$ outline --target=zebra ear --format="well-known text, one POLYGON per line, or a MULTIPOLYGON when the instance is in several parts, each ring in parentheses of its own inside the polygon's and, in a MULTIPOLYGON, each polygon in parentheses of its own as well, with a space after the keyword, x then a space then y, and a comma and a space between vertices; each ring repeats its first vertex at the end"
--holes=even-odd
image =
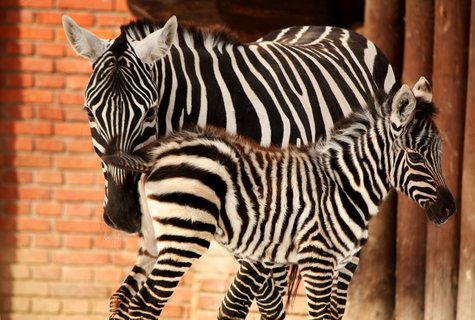
POLYGON ((62 19, 63 29, 71 46, 78 55, 89 60, 92 64, 106 49, 106 45, 107 41, 99 38, 89 31, 77 25, 75 21, 67 15, 63 15, 62 19))
POLYGON ((413 93, 407 85, 403 85, 396 93, 393 99, 391 109, 391 114, 390 118, 392 130, 395 135, 399 135, 402 133, 402 129, 411 121, 415 113, 416 99, 413 93))
POLYGON ((432 102, 432 89, 430 84, 428 80, 424 77, 420 77, 416 84, 414 86, 412 90, 416 98, 420 99, 425 102, 430 103, 432 102))
POLYGON ((175 16, 172 16, 161 29, 157 30, 150 34, 142 40, 133 42, 131 44, 135 52, 140 59, 145 63, 151 64, 155 62, 160 59, 167 54, 176 36, 177 30, 177 20, 175 16))

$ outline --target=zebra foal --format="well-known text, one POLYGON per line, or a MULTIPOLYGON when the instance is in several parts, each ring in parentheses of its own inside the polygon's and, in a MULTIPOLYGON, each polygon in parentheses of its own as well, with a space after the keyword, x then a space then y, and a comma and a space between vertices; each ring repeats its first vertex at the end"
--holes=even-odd
POLYGON ((353 113, 349 118, 339 122, 331 135, 313 145, 283 149, 260 146, 244 138, 227 134, 221 130, 212 128, 184 131, 165 138, 152 147, 133 154, 117 151, 112 143, 103 159, 110 166, 142 172, 140 192, 149 215, 143 225, 153 234, 153 250, 157 257, 144 285, 130 303, 128 312, 131 319, 157 319, 183 274, 193 262, 206 252, 213 238, 236 256, 263 263, 282 264, 298 264, 306 289, 310 319, 342 319, 346 300, 346 289, 357 263, 358 253, 368 237, 368 221, 377 213, 379 205, 391 189, 403 192, 426 210, 428 218, 438 224, 443 223, 455 210, 454 199, 446 187, 441 170, 441 137, 432 119, 435 111, 431 101, 430 85, 422 77, 412 91, 404 84, 393 97, 386 96, 363 111, 353 113))

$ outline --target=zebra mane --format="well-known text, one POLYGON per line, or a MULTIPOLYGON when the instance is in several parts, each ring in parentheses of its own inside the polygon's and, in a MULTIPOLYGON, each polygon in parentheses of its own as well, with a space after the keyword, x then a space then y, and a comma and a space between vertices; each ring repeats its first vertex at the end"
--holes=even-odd
MULTIPOLYGON (((196 44, 212 43, 212 45, 228 45, 240 44, 240 40, 226 28, 222 26, 216 26, 203 28, 190 24, 178 24, 177 37, 181 37, 187 35, 194 39, 196 44)), ((110 49, 112 50, 115 56, 120 56, 126 49, 126 45, 127 37, 131 38, 135 40, 140 40, 144 38, 148 35, 164 26, 164 22, 156 22, 146 19, 140 19, 129 23, 120 27, 121 33, 116 39, 110 49)))

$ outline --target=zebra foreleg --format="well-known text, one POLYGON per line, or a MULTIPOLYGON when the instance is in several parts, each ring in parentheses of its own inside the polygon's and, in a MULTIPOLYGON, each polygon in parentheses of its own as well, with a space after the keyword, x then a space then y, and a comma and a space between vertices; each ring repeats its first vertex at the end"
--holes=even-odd
POLYGON ((350 282, 357 268, 359 261, 359 252, 349 260, 344 267, 337 271, 336 281, 334 283, 331 300, 332 315, 332 319, 338 320, 342 319, 345 311, 347 299, 348 289, 350 282))
POLYGON ((314 248, 306 248, 305 252, 299 254, 299 265, 300 273, 304 282, 308 305, 309 319, 316 320, 326 320, 331 319, 331 300, 335 266, 335 265, 333 256, 321 250, 314 248))
POLYGON ((216 229, 216 218, 204 211, 171 203, 160 203, 152 199, 149 203, 149 208, 152 215, 154 232, 156 236, 156 249, 158 253, 158 258, 144 285, 132 299, 129 308, 129 319, 134 320, 158 319, 164 307, 173 293, 183 275, 191 266, 193 261, 201 257, 208 249, 216 229))
POLYGON ((142 219, 141 223, 142 229, 140 235, 140 242, 137 260, 131 271, 117 291, 110 297, 110 314, 109 319, 128 319, 128 310, 131 299, 135 296, 143 285, 152 269, 157 259, 157 252, 155 236, 152 221, 146 205, 145 202, 142 206, 142 219))

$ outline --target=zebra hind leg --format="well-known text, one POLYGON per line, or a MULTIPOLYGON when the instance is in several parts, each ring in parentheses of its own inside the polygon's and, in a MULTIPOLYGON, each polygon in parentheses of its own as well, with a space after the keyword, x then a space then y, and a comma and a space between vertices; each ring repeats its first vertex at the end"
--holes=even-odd
POLYGON ((266 320, 283 320, 286 316, 283 300, 286 291, 288 270, 287 266, 278 265, 270 267, 271 275, 267 279, 256 295, 256 299, 257 305, 261 314, 261 319, 266 320))
MULTIPOLYGON (((259 309, 262 319, 267 320, 279 320, 285 318, 285 312, 282 302, 282 292, 278 286, 274 285, 273 274, 273 270, 264 264, 241 259, 240 261, 240 267, 234 280, 222 301, 217 319, 222 320, 234 319, 232 320, 245 319, 254 298, 256 298, 259 309)), ((284 273, 286 273, 286 267, 275 268, 281 272, 284 268, 284 273)))

